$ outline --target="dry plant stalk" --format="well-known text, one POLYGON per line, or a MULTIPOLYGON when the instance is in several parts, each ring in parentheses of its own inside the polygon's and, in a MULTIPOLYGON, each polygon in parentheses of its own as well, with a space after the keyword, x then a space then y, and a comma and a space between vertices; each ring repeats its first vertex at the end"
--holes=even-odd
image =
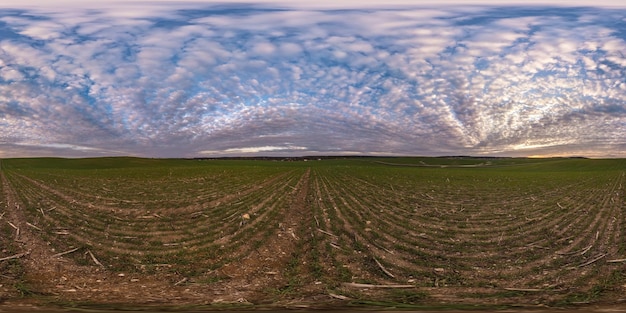
POLYGON ((102 267, 104 267, 104 265, 96 259, 96 258, 90 250, 87 250, 87 252, 96 265, 98 265, 102 267))
POLYGON ((387 275, 392 278, 395 278, 395 276, 384 267, 383 266, 377 259, 378 258, 373 257, 374 260, 380 269, 387 275))
POLYGON ((346 296, 336 294, 332 293, 329 293, 328 295, 333 298, 335 298, 341 300, 350 300, 352 299, 346 296))
POLYGON ((42 229, 35 225, 28 222, 25 223, 28 225, 28 226, 40 231, 42 231, 42 229))
POLYGON ((2 261, 14 259, 20 258, 29 254, 30 254, 30 251, 27 251, 27 252, 16 254, 8 257, 0 258, 0 261, 2 261))
POLYGON ((396 288, 400 289, 405 288, 415 288, 415 286, 413 285, 409 285, 389 284, 373 284, 353 283, 343 283, 343 285, 347 287, 362 288, 367 288, 388 289, 392 289, 396 288))
POLYGON ((546 291, 543 289, 525 288, 504 288, 504 290, 511 291, 531 292, 539 292, 546 291))
POLYGON ((606 253, 602 254, 601 254, 593 259, 578 266, 579 268, 582 267, 589 265, 596 262, 601 259, 605 257, 606 255, 606 253))
POLYGON ((318 227, 318 231, 323 233, 324 234, 334 237, 338 237, 337 235, 330 233, 319 228, 318 227))
POLYGON ((75 248, 73 249, 59 253, 56 254, 51 257, 55 258, 53 257, 59 257, 76 251, 80 249, 81 248, 75 248))

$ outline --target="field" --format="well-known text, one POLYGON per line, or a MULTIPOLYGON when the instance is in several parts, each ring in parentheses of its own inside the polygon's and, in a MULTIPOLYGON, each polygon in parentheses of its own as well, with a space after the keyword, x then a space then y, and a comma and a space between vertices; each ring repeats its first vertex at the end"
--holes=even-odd
POLYGON ((528 306, 558 307, 626 302, 626 160, 555 159, 397 158, 363 158, 292 160, 182 160, 115 158, 66 160, 64 159, 7 159, 0 162, 0 303, 12 305, 26 303, 69 307, 124 308, 143 306, 210 309, 237 308, 316 308, 358 306, 408 308, 494 308, 528 306))

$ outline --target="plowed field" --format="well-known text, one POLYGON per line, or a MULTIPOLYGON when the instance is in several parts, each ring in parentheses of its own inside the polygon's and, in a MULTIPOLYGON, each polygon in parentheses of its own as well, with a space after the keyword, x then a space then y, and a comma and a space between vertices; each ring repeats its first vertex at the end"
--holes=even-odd
POLYGON ((553 159, 369 158, 300 161, 188 160, 109 159, 2 159, 0 175, 0 303, 95 307, 135 307, 139 306, 217 308, 388 306, 399 308, 486 308, 614 304, 626 301, 626 160, 553 159))

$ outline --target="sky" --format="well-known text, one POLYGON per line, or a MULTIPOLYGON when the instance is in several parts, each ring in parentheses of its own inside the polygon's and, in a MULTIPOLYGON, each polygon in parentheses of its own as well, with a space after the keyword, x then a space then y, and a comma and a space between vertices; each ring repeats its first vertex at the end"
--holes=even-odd
POLYGON ((149 157, 293 156, 314 155, 394 155, 559 156, 626 157, 626 1, 536 1, 340 1, 148 1, 9 0, 0 2, 0 158, 53 156, 64 157, 130 156, 149 157))

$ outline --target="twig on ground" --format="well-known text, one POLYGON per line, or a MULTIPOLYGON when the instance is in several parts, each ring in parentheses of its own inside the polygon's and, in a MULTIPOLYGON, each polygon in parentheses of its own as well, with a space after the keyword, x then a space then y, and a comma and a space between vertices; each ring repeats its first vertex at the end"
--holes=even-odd
POLYGON ((180 285, 181 284, 187 281, 189 279, 185 277, 185 278, 182 279, 174 284, 174 286, 180 285))
POLYGON ((510 291, 514 291, 531 292, 539 292, 546 291, 543 289, 525 288, 504 288, 504 290, 510 291))
POLYGON ((42 229, 37 226, 32 224, 28 222, 26 222, 27 225, 31 227, 40 231, 42 231, 42 229))
POLYGON ((619 259, 607 260, 607 263, 619 263, 626 262, 626 258, 624 259, 619 259))
POLYGON ((338 237, 337 235, 330 233, 319 228, 318 227, 318 231, 319 231, 327 235, 334 237, 338 237))
POLYGON ((66 251, 59 253, 56 254, 51 257, 55 258, 53 257, 59 257, 64 255, 69 254, 76 251, 80 249, 80 247, 76 248, 66 251))
POLYGON ((383 266, 377 259, 378 258, 373 257, 373 258, 375 262, 382 271, 387 275, 392 278, 395 278, 395 276, 384 267, 383 266))
POLYGON ((594 246, 592 245, 589 246, 580 250, 575 251, 571 252, 556 252, 556 254, 561 255, 571 255, 580 253, 581 255, 585 253, 594 246))
POLYGON ((589 246, 583 250, 580 254, 581 255, 583 255, 591 249, 593 245, 591 245, 589 246))
POLYGON ((387 289, 400 288, 415 288, 415 285, 406 285, 386 284, 373 284, 353 283, 343 283, 343 285, 347 287, 362 288, 375 288, 382 289, 389 288, 387 289))
POLYGON ((20 258, 29 254, 31 252, 29 251, 26 252, 17 254, 8 257, 0 258, 0 261, 2 261, 14 259, 20 258))
POLYGON ((329 293, 328 295, 333 298, 335 298, 341 300, 350 300, 352 299, 346 296, 336 294, 332 293, 329 293))
POLYGON ((87 254, 88 253, 95 264, 100 266, 103 267, 105 266, 99 261, 96 258, 90 250, 87 250, 87 254))
POLYGON ((601 254, 593 259, 589 261, 579 265, 578 268, 583 267, 591 264, 594 263, 603 258, 606 256, 606 253, 602 254, 601 254))

